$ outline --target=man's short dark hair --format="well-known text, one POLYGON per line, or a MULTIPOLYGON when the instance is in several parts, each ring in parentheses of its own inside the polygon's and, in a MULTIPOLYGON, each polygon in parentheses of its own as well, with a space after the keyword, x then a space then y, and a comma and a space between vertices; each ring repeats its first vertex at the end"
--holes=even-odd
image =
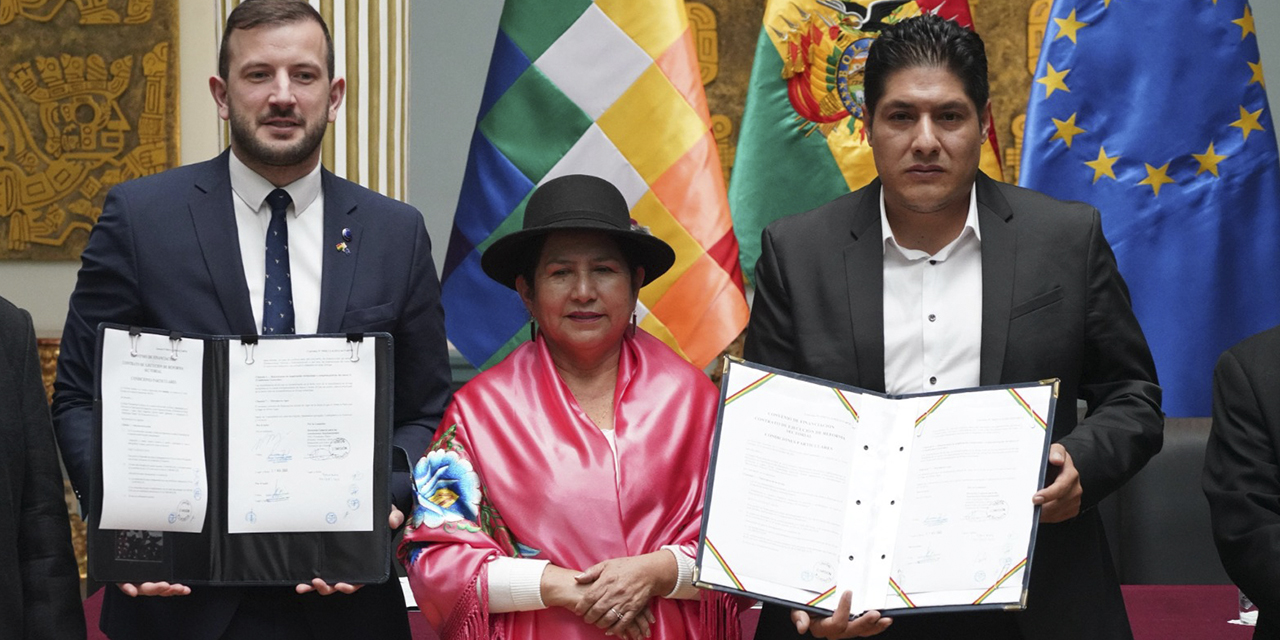
POLYGON ((942 67, 954 74, 962 83, 966 94, 980 115, 989 99, 988 70, 984 44, 976 33, 959 25, 955 21, 931 14, 924 14, 895 23, 885 29, 870 47, 864 71, 864 97, 867 114, 871 117, 883 94, 888 77, 896 71, 917 67, 942 67))
POLYGON ((329 29, 322 16, 307 2, 300 0, 245 0, 230 13, 222 37, 219 53, 219 75, 224 81, 228 80, 230 72, 230 60, 229 41, 231 33, 236 30, 247 30, 262 26, 277 26, 310 20, 319 24, 323 31, 326 47, 326 61, 329 80, 335 78, 335 57, 333 41, 329 29))

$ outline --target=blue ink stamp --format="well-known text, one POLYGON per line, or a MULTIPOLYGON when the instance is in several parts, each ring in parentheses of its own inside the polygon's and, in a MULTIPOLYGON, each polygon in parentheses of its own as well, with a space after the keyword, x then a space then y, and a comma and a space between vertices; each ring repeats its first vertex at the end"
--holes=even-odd
POLYGON ((178 503, 175 516, 177 519, 185 522, 191 519, 192 515, 192 507, 190 502, 186 500, 183 500, 178 503))
POLYGON ((331 525, 336 523, 337 517, 335 513, 329 512, 325 519, 327 523, 331 525))
POLYGON ((171 512, 168 516, 168 522, 171 524, 175 523, 177 519, 177 517, 176 513, 171 512))
POLYGON ((251 510, 246 513, 245 517, 245 521, 251 524, 256 523, 256 514, 251 510))
POLYGON ((331 443, 329 447, 329 453, 332 458, 345 458, 350 452, 350 442, 344 438, 335 438, 331 443))
POLYGON ((360 506, 360 501, 356 498, 352 498, 348 500, 348 507, 352 510, 358 510, 360 506))

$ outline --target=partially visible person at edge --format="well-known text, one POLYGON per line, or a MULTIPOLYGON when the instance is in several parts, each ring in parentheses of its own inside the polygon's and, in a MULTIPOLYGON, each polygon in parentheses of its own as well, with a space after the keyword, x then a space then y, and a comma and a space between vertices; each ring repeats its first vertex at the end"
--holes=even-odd
POLYGON ((544 183, 528 200, 523 229, 499 239, 483 254, 482 267, 491 278, 518 291, 536 327, 536 337, 464 386, 453 398, 434 443, 414 470, 419 497, 400 550, 419 607, 444 640, 502 637, 511 640, 538 638, 588 639, 605 637, 738 638, 737 612, 745 601, 692 587, 692 570, 718 393, 708 378, 657 339, 634 326, 639 289, 669 270, 675 254, 665 242, 633 226, 625 199, 613 185, 593 176, 569 175, 544 183))
POLYGON ((1213 536, 1222 564, 1233 581, 1257 607, 1257 620, 1253 640, 1280 640, 1280 325, 1246 339, 1221 354, 1214 372, 1211 434, 1206 447, 1202 486, 1209 504, 1213 536))
MULTIPOLYGON (((979 171, 980 154, 990 128, 986 54, 977 34, 937 15, 925 14, 888 26, 870 47, 864 73, 865 129, 879 177, 867 186, 813 210, 778 220, 764 230, 756 270, 756 291, 744 349, 747 360, 881 392, 904 394, 1060 378, 1046 488, 1026 498, 1041 508, 1025 612, 991 611, 900 616, 884 633, 885 638, 1013 640, 1130 640, 1132 633, 1100 517, 1092 507, 1138 472, 1162 446, 1163 418, 1154 364, 1096 210, 995 181, 979 171), (1084 420, 1077 421, 1077 398, 1089 405, 1084 420)), ((805 612, 765 605, 755 637, 770 640, 809 634, 830 639, 867 634, 842 615, 811 619, 805 612)))
POLYGON ((31 316, 0 297, 0 497, 0 638, 30 640, 73 640, 87 636, 80 596, 79 575, 71 544, 70 528, 54 437, 31 316))
MULTIPOLYGON (((412 207, 335 176, 320 164, 321 143, 345 96, 345 80, 335 76, 332 38, 322 16, 306 2, 295 0, 245 0, 229 14, 220 49, 218 74, 209 80, 212 97, 231 132, 230 149, 212 159, 113 186, 84 251, 63 334, 53 413, 65 465, 82 504, 89 504, 96 329, 101 321, 212 335, 390 332, 394 341, 393 473, 390 491, 396 504, 385 517, 390 537, 412 504, 411 463, 429 443, 448 398, 450 378, 439 285, 422 214, 412 207)), ((321 576, 295 587, 197 586, 160 582, 115 585, 106 589, 100 626, 114 640, 162 638, 410 638, 402 591, 396 578, 372 585, 329 583, 321 576)), ((283 564, 297 559, 271 556, 283 564)))

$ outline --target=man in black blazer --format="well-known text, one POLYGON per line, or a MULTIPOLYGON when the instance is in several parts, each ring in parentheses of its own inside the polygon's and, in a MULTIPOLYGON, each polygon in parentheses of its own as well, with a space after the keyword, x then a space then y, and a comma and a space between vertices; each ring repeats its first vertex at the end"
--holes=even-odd
POLYGON ((1222 563, 1233 581, 1259 607, 1254 639, 1280 639, 1280 325, 1248 338, 1221 355, 1214 374, 1213 422, 1205 458, 1203 488, 1209 502, 1214 537, 1222 563))
MULTIPOLYGON (((210 79, 211 92, 231 130, 231 149, 210 161, 127 182, 112 189, 86 249, 65 325, 53 412, 65 462, 83 504, 89 487, 96 328, 102 321, 204 334, 391 332, 394 340, 394 436, 391 529, 397 528, 412 505, 411 465, 425 450, 447 401, 450 379, 438 283, 423 219, 419 211, 335 176, 320 166, 320 143, 328 123, 334 121, 345 91, 344 79, 334 77, 332 40, 321 16, 304 1, 256 0, 241 3, 229 16, 220 53, 219 74, 210 79), (289 282, 288 296, 272 298, 275 282, 289 282), (283 261, 270 252, 284 250, 283 261)), ((101 626, 112 638, 327 637, 409 637, 402 595, 396 577, 381 585, 327 585, 322 576, 313 583, 292 588, 214 588, 155 583, 107 587, 101 626)))
MULTIPOLYGON (((1161 448, 1163 421, 1154 365, 1095 209, 993 181, 978 171, 980 152, 990 125, 985 53, 978 35, 938 16, 926 15, 888 27, 871 47, 865 70, 865 125, 879 177, 866 187, 809 212, 781 219, 764 230, 745 354, 748 360, 877 391, 908 393, 1061 378, 1047 487, 1028 499, 1042 506, 1027 611, 900 616, 883 635, 894 638, 1128 639, 1132 636, 1096 504, 1135 474, 1161 448), (1077 424, 1077 399, 1088 404, 1087 416, 1077 424)), ((880 633, 887 623, 873 612, 851 621, 840 615, 815 620, 801 612, 766 605, 756 637, 847 637, 880 633)))
POLYGON ((84 615, 79 596, 79 575, 73 552, 62 480, 31 318, 27 312, 0 298, 0 469, 0 638, 61 640, 85 637, 84 615))

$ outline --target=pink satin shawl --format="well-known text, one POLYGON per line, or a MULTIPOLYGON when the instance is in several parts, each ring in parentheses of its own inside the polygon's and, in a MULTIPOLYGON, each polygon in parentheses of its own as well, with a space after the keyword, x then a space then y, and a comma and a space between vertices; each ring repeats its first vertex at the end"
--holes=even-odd
MULTIPOLYGON (((499 555, 538 558, 566 568, 584 569, 603 560, 652 552, 667 544, 680 544, 692 554, 698 533, 718 392, 708 378, 651 335, 640 331, 623 341, 614 401, 618 465, 605 436, 587 417, 557 373, 543 339, 523 345, 496 366, 473 379, 455 395, 429 452, 415 471, 419 499, 400 549, 418 605, 443 639, 501 637, 516 640, 537 638, 600 639, 605 634, 563 608, 488 615, 486 562, 499 555)), ((654 598, 649 605, 657 618, 652 637, 665 639, 704 638, 735 632, 738 601, 706 591, 698 602, 654 598)))

